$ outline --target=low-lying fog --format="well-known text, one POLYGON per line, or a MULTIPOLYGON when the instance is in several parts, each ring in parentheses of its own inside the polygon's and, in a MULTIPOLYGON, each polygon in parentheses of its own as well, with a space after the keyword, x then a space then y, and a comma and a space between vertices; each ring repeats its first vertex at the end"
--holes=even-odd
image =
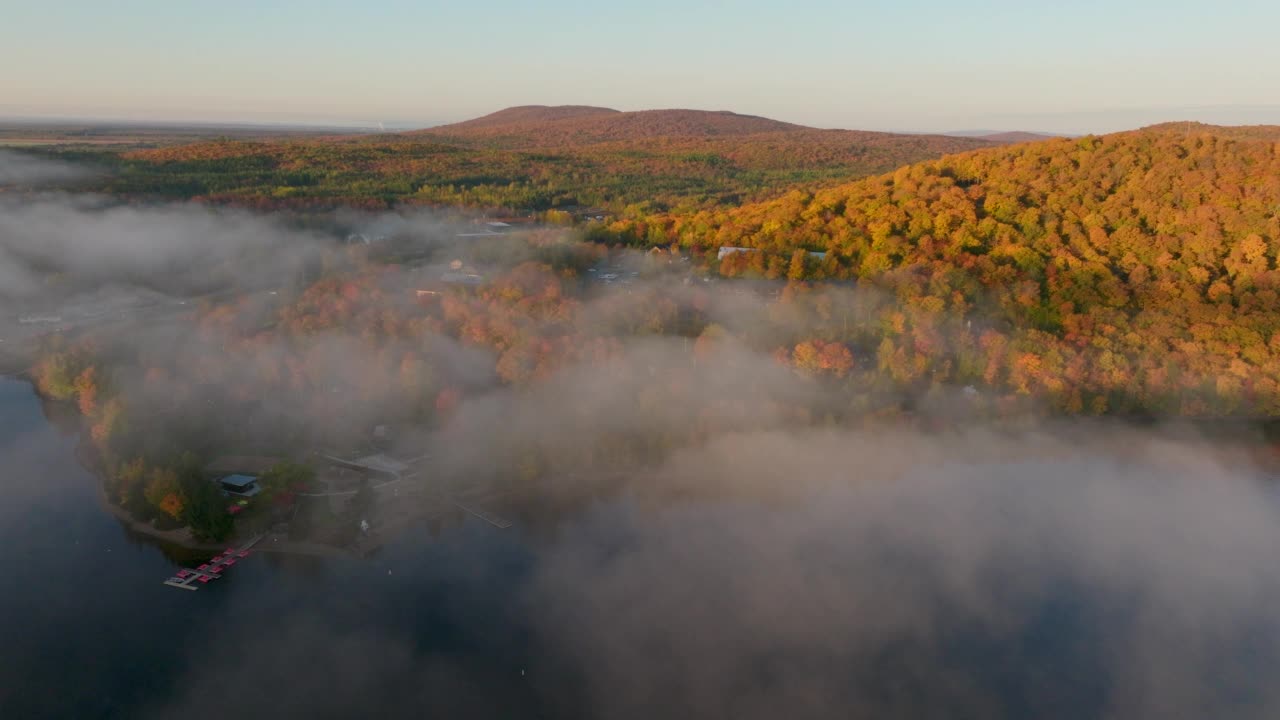
MULTIPOLYGON (((453 478, 509 472, 514 457, 529 444, 570 454, 625 433, 668 434, 669 445, 653 463, 621 468, 598 488, 590 475, 553 475, 537 492, 592 498, 546 531, 525 536, 531 569, 502 589, 514 598, 503 621, 518 628, 527 676, 496 675, 436 650, 372 612, 339 628, 310 606, 267 619, 249 614, 190 650, 185 672, 148 707, 152 717, 238 717, 481 716, 498 712, 504 684, 527 683, 541 714, 614 718, 709 717, 753 718, 1020 717, 1180 718, 1280 716, 1280 563, 1280 522, 1274 490, 1243 455, 1166 431, 1068 422, 1022 430, 798 427, 794 407, 824 412, 824 392, 762 354, 726 340, 690 366, 685 338, 625 340, 604 368, 585 361, 518 389, 496 382, 491 355, 434 335, 434 358, 470 390, 449 424, 423 433, 435 471, 453 478), (724 430, 691 444, 680 441, 707 421, 724 430)), ((156 293, 175 299, 210 292, 273 292, 321 271, 334 238, 291 219, 187 206, 124 206, 98 198, 10 193, 0 199, 0 299, 9 315, 60 301, 49 288, 75 287, 75 292, 156 293)), ((387 366, 356 344, 366 327, 288 344, 334 387, 387 366)), ((380 223, 421 242, 428 267, 443 269, 461 251, 452 222, 422 214, 391 214, 378 218, 344 217, 345 226, 380 223)), ((119 343, 205 363, 220 345, 169 318, 162 324, 120 330, 119 343)), ((250 371, 286 350, 265 340, 252 354, 220 358, 245 368, 234 387, 203 388, 199 413, 220 393, 261 399, 268 375, 250 371)), ((319 426, 346 412, 372 423, 376 408, 315 406, 283 391, 267 399, 319 426)), ((626 296, 593 300, 575 316, 607 328, 625 311, 626 296)), ((171 401, 181 377, 163 381, 123 372, 116 381, 171 401)), ((732 327, 748 299, 714 296, 710 313, 732 327)), ((45 177, 49 172, 4 155, 0 178, 45 177)), ((675 283, 633 290, 636 301, 683 300, 675 283)), ((392 377, 380 397, 390 402, 399 387, 392 377)))
POLYGON ((727 436, 632 478, 626 503, 605 499, 565 523, 553 537, 532 541, 532 570, 494 592, 518 594, 509 621, 530 641, 527 676, 490 676, 384 626, 333 629, 305 611, 265 628, 254 622, 209 647, 193 652, 193 669, 155 716, 213 717, 222 688, 238 687, 249 716, 371 714, 402 717, 426 707, 473 716, 497 713, 504 688, 526 683, 551 715, 621 718, 700 717, 1267 718, 1280 712, 1274 669, 1280 658, 1280 571, 1273 559, 1280 535, 1275 493, 1241 467, 1220 464, 1209 449, 1126 431, 1064 431, 1067 437, 965 434, 943 439, 898 432, 760 433, 727 436))

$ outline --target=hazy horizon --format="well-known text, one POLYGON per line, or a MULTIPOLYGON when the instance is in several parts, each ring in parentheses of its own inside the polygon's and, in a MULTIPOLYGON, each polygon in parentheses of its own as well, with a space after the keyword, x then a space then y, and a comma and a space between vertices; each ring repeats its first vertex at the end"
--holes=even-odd
POLYGON ((1280 124, 1280 48, 1269 35, 1280 13, 1274 4, 1245 0, 1206 13, 1203 2, 1088 1, 1063 7, 995 0, 957 5, 925 0, 894 4, 803 2, 782 7, 756 0, 737 4, 671 2, 586 8, 561 0, 531 8, 507 1, 458 5, 380 0, 354 11, 337 3, 224 3, 215 10, 176 7, 150 0, 110 6, 70 0, 57 6, 28 4, 9 9, 0 37, 0 63, 29 71, 0 78, 0 116, 70 117, 132 121, 288 123, 365 127, 419 127, 471 118, 513 105, 593 104, 627 110, 658 108, 725 109, 819 127, 934 132, 982 128, 1069 133, 1108 132, 1164 121, 1197 120, 1219 124, 1280 124))
MULTIPOLYGON (((978 118, 970 125, 957 124, 935 128, 856 125, 814 125, 820 128, 927 134, 973 134, 1020 131, 1050 134, 1079 135, 1118 132, 1166 122, 1201 122, 1214 125, 1233 126, 1280 124, 1280 105, 1272 106, 1239 106, 1164 108, 1137 108, 1111 111, 1064 113, 1049 120, 1038 116, 978 118), (1102 116, 1116 119, 1100 122, 1102 116)), ((301 117, 277 118, 270 115, 234 117, 188 117, 111 115, 6 114, 0 103, 0 122, 67 124, 90 123, 149 126, 259 127, 264 128, 320 130, 356 130, 397 132, 434 127, 475 118, 515 106, 505 106, 473 115, 419 121, 399 119, 365 121, 340 117, 301 117)), ((735 108, 636 108, 612 108, 624 111, 683 109, 706 111, 729 111, 754 116, 735 108)), ((808 124, 788 117, 768 116, 772 119, 804 125, 808 124)), ((584 101, 573 105, 594 105, 584 101)))

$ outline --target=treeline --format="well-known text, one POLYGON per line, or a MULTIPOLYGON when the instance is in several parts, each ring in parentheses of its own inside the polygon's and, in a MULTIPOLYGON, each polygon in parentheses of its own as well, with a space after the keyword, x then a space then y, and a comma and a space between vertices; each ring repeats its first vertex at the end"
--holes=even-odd
POLYGON ((66 345, 55 339, 41 354, 31 373, 38 391, 44 396, 55 400, 75 403, 88 426, 88 441, 96 452, 108 499, 124 508, 135 518, 169 528, 189 526, 198 539, 221 540, 231 533, 232 521, 226 510, 226 497, 203 477, 199 464, 191 452, 174 447, 167 453, 145 443, 146 428, 133 428, 126 412, 126 399, 108 379, 117 370, 105 365, 96 348, 88 344, 66 345))
POLYGON ((288 208, 341 205, 372 208, 419 204, 543 211, 553 209, 602 208, 612 214, 639 217, 650 213, 729 205, 770 196, 787 188, 820 184, 887 171, 899 165, 985 145, 975 139, 802 129, 794 132, 718 137, 645 137, 589 143, 550 143, 507 147, 496 141, 416 135, 286 141, 220 140, 113 155, 104 152, 98 160, 114 170, 93 187, 111 194, 201 200, 262 208, 288 208))

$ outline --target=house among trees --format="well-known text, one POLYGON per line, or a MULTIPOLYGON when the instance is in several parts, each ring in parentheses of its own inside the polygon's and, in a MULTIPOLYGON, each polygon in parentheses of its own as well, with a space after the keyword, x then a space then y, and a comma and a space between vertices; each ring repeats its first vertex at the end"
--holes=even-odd
POLYGON ((225 494, 241 497, 251 497, 259 493, 261 489, 257 484, 258 478, 253 476, 236 474, 223 477, 218 482, 225 494))
POLYGON ((758 249, 745 247, 722 246, 718 248, 717 260, 721 260, 730 255, 737 253, 747 253, 758 252, 758 249))

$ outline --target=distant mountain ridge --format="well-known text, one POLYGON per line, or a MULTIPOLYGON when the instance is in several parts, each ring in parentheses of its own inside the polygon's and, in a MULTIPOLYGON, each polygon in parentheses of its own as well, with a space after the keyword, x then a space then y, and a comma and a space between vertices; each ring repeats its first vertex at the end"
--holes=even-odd
POLYGON ((411 134, 422 133, 439 133, 447 130, 447 134, 473 132, 497 127, 518 126, 527 124, 551 122, 568 119, 620 114, 618 110, 602 107, 579 105, 549 106, 542 105, 512 106, 474 119, 443 125, 438 125, 424 130, 410 131, 411 134))
POLYGON ((1220 137, 1235 139, 1246 139, 1280 141, 1280 125, 1257 125, 1225 126, 1208 124, 1194 121, 1173 121, 1142 127, 1139 132, 1211 134, 1220 137))
POLYGON ((998 144, 1010 144, 1039 141, 1070 136, 1066 134, 1058 134, 1024 131, 1003 131, 983 129, 977 130, 950 131, 942 134, 952 137, 960 137, 984 140, 998 144))
POLYGON ((999 144, 1014 144, 1049 140, 1067 136, 1023 131, 1008 131, 975 136, 980 139, 999 144))
POLYGON ((953 153, 993 147, 997 144, 977 138, 848 130, 824 130, 741 113, 682 109, 623 112, 606 107, 529 105, 509 108, 471 120, 409 132, 264 143, 209 142, 131 152, 124 156, 137 173, 113 178, 113 190, 126 192, 181 187, 193 195, 221 202, 268 204, 417 202, 540 211, 579 207, 605 207, 618 212, 632 204, 652 210, 729 205, 766 198, 789 189, 846 181, 953 153), (183 185, 172 182, 173 175, 183 176, 183 185))
POLYGON ((505 145, 551 145, 630 141, 661 137, 684 138, 726 137, 814 130, 806 126, 727 111, 668 109, 623 112, 607 108, 587 106, 535 106, 509 108, 472 120, 410 132, 409 135, 429 135, 483 141, 499 142, 505 145))

